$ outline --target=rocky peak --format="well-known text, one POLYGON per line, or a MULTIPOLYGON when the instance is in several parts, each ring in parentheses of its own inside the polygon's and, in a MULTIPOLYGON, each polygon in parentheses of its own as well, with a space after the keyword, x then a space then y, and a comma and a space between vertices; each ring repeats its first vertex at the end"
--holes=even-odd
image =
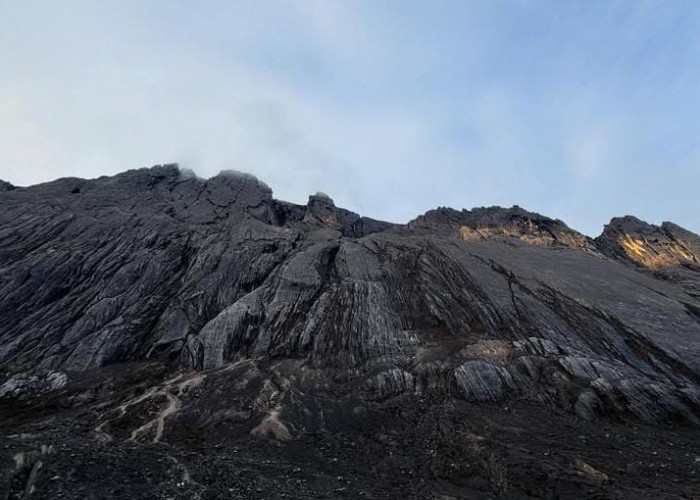
POLYGON ((331 197, 325 193, 321 192, 317 192, 316 194, 309 196, 308 205, 310 206, 315 205, 335 207, 335 203, 331 197))
POLYGON ((409 223, 409 228, 416 233, 435 232, 444 235, 451 235, 467 241, 482 241, 486 240, 503 241, 517 241, 532 245, 541 246, 561 245, 592 250, 593 246, 589 238, 570 228, 561 221, 528 211, 515 205, 509 208, 494 206, 459 211, 443 207, 430 211, 409 223))
POLYGON ((0 192, 12 190, 16 188, 10 183, 0 179, 0 192))
POLYGON ((108 176, 101 177, 97 180, 97 184, 101 186, 110 186, 124 188, 128 189, 135 193, 155 190, 165 185, 172 185, 178 182, 181 177, 181 172, 177 164, 164 164, 162 165, 156 165, 149 168, 144 168, 129 170, 112 177, 108 176))
POLYGON ((603 233, 594 241, 601 252, 613 258, 626 260, 650 269, 657 269, 682 266, 700 269, 700 237, 693 233, 673 223, 665 222, 660 226, 650 224, 630 215, 622 217, 614 218, 605 227, 603 233))
MULTIPOLYGON (((307 214, 305 218, 305 222, 313 224, 325 226, 335 230, 342 231, 342 226, 338 220, 336 207, 332 199, 325 193, 318 192, 314 195, 310 195, 307 204, 307 214)), ((360 217, 356 214, 352 214, 357 218, 360 217)))
POLYGON ((225 207, 236 204, 246 208, 255 207, 272 200, 272 191, 269 186, 252 175, 234 171, 222 171, 216 176, 209 179, 206 184, 207 199, 212 203, 218 206, 225 207))

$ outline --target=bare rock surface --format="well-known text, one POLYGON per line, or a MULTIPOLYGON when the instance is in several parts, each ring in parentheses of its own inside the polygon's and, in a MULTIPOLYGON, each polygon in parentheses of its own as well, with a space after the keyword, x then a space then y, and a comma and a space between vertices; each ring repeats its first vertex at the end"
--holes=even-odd
POLYGON ((171 164, 90 180, 69 178, 31 187, 0 186, 0 442, 3 460, 0 493, 9 498, 660 498, 700 497, 700 267, 700 237, 668 222, 658 228, 630 217, 612 220, 600 237, 593 240, 557 221, 519 208, 435 209, 405 225, 377 221, 340 208, 324 193, 313 194, 305 206, 276 200, 269 186, 250 175, 227 171, 205 181, 171 164))

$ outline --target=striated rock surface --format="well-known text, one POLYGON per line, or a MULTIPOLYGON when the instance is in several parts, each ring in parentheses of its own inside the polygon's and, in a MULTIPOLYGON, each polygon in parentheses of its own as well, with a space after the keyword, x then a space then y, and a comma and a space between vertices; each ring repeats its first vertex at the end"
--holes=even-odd
MULTIPOLYGON (((205 181, 170 164, 92 180, 66 179, 31 187, 0 190, 0 395, 5 406, 6 435, 28 434, 26 441, 9 441, 6 449, 40 456, 32 446, 50 444, 60 451, 60 439, 95 447, 93 453, 161 457, 163 443, 172 444, 165 466, 152 469, 165 498, 274 497, 288 491, 302 497, 359 495, 364 481, 369 497, 400 494, 403 487, 387 478, 404 469, 422 480, 419 498, 467 495, 525 497, 584 495, 588 486, 603 496, 611 484, 632 499, 645 467, 626 473, 610 469, 620 456, 611 452, 605 473, 592 474, 611 433, 622 443, 646 434, 629 425, 682 433, 667 450, 670 461, 696 438, 700 423, 700 237, 672 224, 652 226, 632 218, 614 219, 594 241, 555 220, 518 208, 436 209, 403 226, 370 219, 335 206, 328 196, 317 192, 304 206, 276 200, 268 186, 250 175, 227 171, 205 181), (561 438, 548 446, 565 450, 569 432, 600 433, 600 444, 581 446, 576 457, 545 457, 533 476, 523 433, 532 432, 533 443, 550 431, 539 424, 550 416, 561 438), (215 466, 200 453, 207 443, 223 442, 223 465, 239 447, 246 450, 238 469, 255 471, 227 492, 216 490, 215 466), (296 466, 324 470, 331 449, 344 469, 320 474, 305 491, 292 479, 296 466), (488 422, 525 426, 529 431, 503 431, 515 448, 503 443, 488 422), (261 458, 272 453, 280 470, 259 480, 261 458), (67 426, 60 438, 48 438, 49 414, 67 426), (375 471, 363 468, 363 453, 379 461, 375 471), (546 486, 525 486, 540 473, 546 486), (388 447, 396 451, 395 460, 384 457, 388 447), (289 457, 279 447, 298 447, 289 457), (438 458, 437 446, 452 458, 438 458), (351 453, 348 442, 361 444, 351 453)), ((49 498, 68 488, 63 467, 56 462, 56 484, 31 483, 49 498)), ((6 478, 8 495, 25 488, 32 469, 23 466, 6 478)), ((680 485, 647 486, 685 496, 698 491, 691 480, 680 485)), ((690 478, 691 463, 678 455, 679 477, 690 478)), ((151 497, 152 490, 126 490, 123 497, 151 497)), ((120 495, 101 490, 102 497, 120 495)))
POLYGON ((517 206, 509 208, 493 207, 484 207, 459 211, 449 208, 441 208, 429 211, 408 224, 409 228, 416 234, 439 234, 443 236, 455 236, 466 241, 480 241, 489 240, 510 243, 521 242, 532 245, 543 246, 566 246, 594 250, 594 246, 591 239, 568 227, 564 222, 546 217, 539 214, 527 211, 517 206))
POLYGON ((602 235, 596 239, 596 244, 605 254, 615 258, 625 259, 647 268, 654 269, 682 266, 700 271, 700 236, 684 229, 670 222, 665 222, 660 226, 652 225, 630 216, 620 218, 614 218, 605 227, 602 235))
MULTIPOLYGON (((700 298, 700 236, 670 222, 665 222, 658 226, 652 225, 631 216, 613 218, 595 242, 598 248, 605 254, 612 258, 632 265, 651 274, 655 277, 681 286, 690 295, 696 299, 700 298)), ((700 312, 692 301, 686 304, 689 313, 700 317, 700 312)))

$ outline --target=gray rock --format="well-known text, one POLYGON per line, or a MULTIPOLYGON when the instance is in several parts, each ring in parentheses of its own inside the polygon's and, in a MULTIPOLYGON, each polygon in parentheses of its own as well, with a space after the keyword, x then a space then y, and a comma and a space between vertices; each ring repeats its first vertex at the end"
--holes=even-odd
POLYGON ((22 374, 15 374, 4 382, 0 387, 0 398, 21 396, 26 393, 55 391, 64 387, 68 383, 68 378, 66 374, 62 372, 49 371, 45 373, 39 374, 26 373, 22 374))
POLYGON ((457 384, 467 400, 478 401, 497 401, 502 398, 507 389, 511 388, 515 385, 509 372, 504 368, 482 361, 470 361, 463 364, 455 370, 454 375, 457 384))
POLYGON ((655 422, 671 416, 696 423, 700 410, 700 274, 695 266, 699 237, 667 222, 659 228, 629 219, 612 223, 600 238, 592 241, 558 221, 514 207, 431 211, 404 226, 376 221, 337 207, 327 195, 312 195, 304 206, 273 199, 271 188, 246 173, 225 172, 205 181, 170 164, 92 180, 67 178, 36 186, 2 191, 0 204, 0 366, 8 375, 90 370, 128 361, 158 360, 173 369, 211 370, 246 359, 294 359, 319 372, 319 385, 334 380, 372 400, 403 394, 442 397, 457 393, 471 401, 492 402, 515 398, 562 407, 586 419, 609 415, 655 422), (646 252, 663 258, 634 260, 627 251, 640 241, 646 252))
POLYGON ((382 372, 367 380, 363 386, 364 390, 368 392, 371 398, 381 400, 389 397, 413 392, 416 386, 415 377, 411 374, 398 368, 396 368, 382 372))
POLYGON ((689 231, 671 222, 665 222, 660 226, 649 224, 632 216, 626 216, 619 218, 614 218, 605 227, 602 235, 596 238, 596 243, 603 253, 612 257, 629 261, 644 267, 655 269, 668 267, 687 266, 700 270, 700 237, 689 231))

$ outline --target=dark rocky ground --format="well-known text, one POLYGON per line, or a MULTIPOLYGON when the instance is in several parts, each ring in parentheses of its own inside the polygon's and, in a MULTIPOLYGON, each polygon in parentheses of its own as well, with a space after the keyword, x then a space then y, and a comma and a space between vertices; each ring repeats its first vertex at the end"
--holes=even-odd
POLYGON ((595 241, 552 219, 515 207, 431 211, 406 225, 385 224, 336 207, 326 195, 313 195, 305 207, 275 200, 269 188, 250 176, 228 173, 205 181, 166 165, 94 180, 66 179, 28 188, 0 185, 0 421, 0 497, 21 498, 700 498, 700 237, 668 222, 656 227, 630 217, 614 219, 595 241))
POLYGON ((295 360, 262 365, 252 362, 210 372, 180 393, 179 384, 201 376, 193 373, 168 384, 162 365, 131 364, 77 375, 74 387, 2 406, 3 487, 9 498, 22 498, 31 472, 39 463, 32 498, 212 498, 697 498, 700 493, 700 452, 694 427, 581 420, 563 411, 522 401, 500 404, 467 402, 457 398, 404 396, 377 403, 367 401, 333 383, 325 390, 307 392, 296 388, 281 397, 280 420, 290 434, 274 440, 275 426, 270 427, 268 439, 250 437, 250 432, 269 414, 261 400, 266 380, 277 380, 303 369, 295 360), (162 436, 156 440, 157 425, 131 437, 134 430, 158 417, 167 406, 163 394, 154 394, 133 405, 122 416, 119 406, 145 395, 153 385, 177 396, 184 406, 167 418, 162 436), (12 457, 25 456, 23 467, 17 467, 12 457))

